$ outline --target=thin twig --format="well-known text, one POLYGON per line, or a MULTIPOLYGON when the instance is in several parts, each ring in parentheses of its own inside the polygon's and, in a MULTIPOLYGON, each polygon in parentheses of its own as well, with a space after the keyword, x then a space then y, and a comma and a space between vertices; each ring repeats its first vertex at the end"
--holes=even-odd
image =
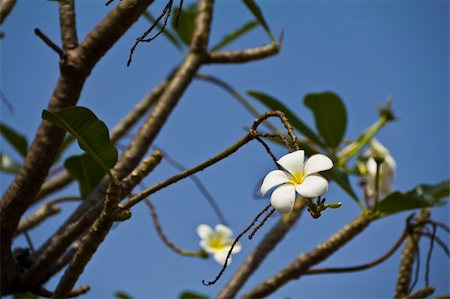
MULTIPOLYGON (((437 236, 435 236, 434 239, 437 243, 444 251, 446 255, 450 258, 450 250, 449 248, 444 241, 437 236)), ((426 237, 431 239, 432 236, 430 232, 429 232, 426 231, 421 234, 426 237)))
MULTIPOLYGON (((209 191, 199 178, 194 174, 189 177, 194 183, 202 194, 206 199, 217 216, 220 222, 220 223, 224 224, 228 226, 228 224, 217 202, 209 191)), ((159 150, 163 153, 165 159, 173 166, 180 171, 185 171, 187 168, 174 159, 163 150, 160 147, 154 146, 152 147, 159 150)))
POLYGON ((266 222, 273 214, 276 210, 274 209, 272 209, 265 217, 254 229, 250 235, 248 237, 249 240, 251 240, 259 229, 263 226, 266 222))
POLYGON ((269 204, 256 216, 250 225, 245 228, 243 232, 240 233, 234 241, 228 252, 225 262, 222 268, 214 280, 206 282, 204 281, 206 280, 202 280, 202 283, 206 286, 208 286, 216 283, 222 275, 224 272, 228 264, 228 261, 234 248, 234 247, 242 237, 243 236, 252 228, 261 216, 262 215, 272 206, 269 204))
POLYGON ((429 251, 428 251, 426 260, 425 281, 425 286, 429 286, 429 278, 430 266, 431 258, 435 240, 437 227, 436 224, 432 224, 432 231, 430 239, 429 251))
POLYGON ((55 204, 51 204, 45 203, 47 204, 42 205, 38 210, 23 220, 20 221, 15 233, 15 237, 23 233, 32 229, 40 224, 45 220, 54 215, 59 213, 61 210, 61 208, 55 204))
POLYGON ((29 247, 33 256, 37 255, 36 254, 35 248, 31 238, 28 233, 29 232, 25 231, 23 233, 25 237, 29 247))
MULTIPOLYGON (((224 81, 214 76, 205 74, 196 74, 195 78, 214 84, 220 87, 226 91, 232 96, 251 114, 256 118, 260 116, 261 114, 250 102, 235 89, 228 84, 224 81)), ((264 122, 264 124, 267 128, 273 132, 279 132, 278 128, 268 121, 264 122)))
POLYGON ((172 242, 170 241, 164 232, 159 222, 159 219, 154 206, 148 198, 145 198, 144 201, 150 210, 150 213, 155 227, 159 236, 165 245, 171 249, 178 254, 183 256, 200 257, 205 257, 198 251, 190 251, 182 249, 177 246, 172 242))
POLYGON ((249 278, 258 268, 265 259, 283 239, 296 222, 304 209, 306 202, 303 200, 296 200, 292 211, 282 216, 275 226, 272 227, 270 231, 266 234, 253 251, 248 255, 243 263, 233 275, 230 280, 219 293, 217 299, 234 298, 240 289, 249 278))
POLYGON ((430 220, 427 221, 432 224, 437 226, 437 227, 441 228, 447 232, 448 233, 450 233, 450 230, 449 226, 448 226, 444 223, 430 219, 430 220))
POLYGON ((11 114, 15 113, 14 112, 14 108, 13 106, 6 96, 3 92, 4 91, 0 90, 0 98, 2 102, 6 107, 10 113, 11 114))
POLYGON ((272 159, 277 167, 278 169, 282 170, 282 168, 277 162, 277 160, 275 156, 272 152, 270 148, 267 144, 267 143, 262 140, 258 135, 259 134, 255 132, 255 136, 254 137, 259 143, 263 145, 263 146, 266 150, 266 151, 272 159))
POLYGON ((293 150, 287 139, 280 133, 266 133, 258 132, 258 135, 262 137, 269 138, 274 138, 280 140, 288 150, 290 152, 294 151, 293 150))
POLYGON ((34 31, 35 34, 48 46, 58 54, 61 59, 65 58, 64 57, 64 53, 62 49, 57 45, 47 36, 38 28, 35 28, 34 31))
POLYGON ((371 220, 363 214, 354 219, 326 241, 316 246, 313 250, 308 253, 302 254, 295 259, 291 264, 255 287, 241 297, 243 298, 259 298, 266 297, 291 280, 299 278, 314 265, 324 260, 331 255, 365 229, 370 224, 371 220))
POLYGON ((136 38, 135 44, 130 48, 130 52, 129 57, 127 62, 127 66, 128 68, 131 64, 133 55, 135 50, 140 42, 149 42, 151 41, 161 34, 164 30, 167 24, 168 19, 172 8, 173 0, 169 0, 164 8, 162 12, 156 19, 149 29, 143 33, 140 37, 136 38), (158 33, 151 38, 147 39, 145 39, 152 31, 157 25, 164 16, 164 21, 163 25, 158 33))
POLYGON ((408 230, 405 229, 400 237, 396 242, 389 250, 389 251, 379 258, 371 262, 356 266, 349 267, 329 268, 319 268, 313 269, 306 271, 303 275, 323 274, 336 273, 343 273, 359 271, 368 269, 373 267, 383 262, 393 255, 396 251, 406 239, 408 235, 408 230))

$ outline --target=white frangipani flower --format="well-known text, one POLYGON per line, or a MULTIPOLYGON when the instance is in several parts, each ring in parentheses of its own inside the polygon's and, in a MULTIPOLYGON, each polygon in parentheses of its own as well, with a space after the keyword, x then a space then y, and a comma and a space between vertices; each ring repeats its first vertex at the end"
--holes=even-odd
MULTIPOLYGON (((197 233, 201 239, 200 242, 200 246, 207 252, 213 254, 216 262, 222 265, 225 264, 226 258, 231 247, 234 241, 232 237, 233 233, 231 229, 224 225, 218 223, 215 227, 215 231, 209 226, 205 224, 200 224, 197 229, 197 233)), ((238 253, 241 249, 240 243, 236 243, 233 249, 232 254, 238 253)), ((228 265, 231 261, 231 256, 228 261, 228 265)))
POLYGON ((377 139, 372 139, 369 149, 367 150, 365 154, 368 158, 366 164, 367 171, 366 182, 366 193, 368 197, 373 197, 376 193, 375 186, 377 167, 377 163, 375 159, 379 159, 382 161, 379 170, 379 189, 380 193, 379 196, 381 199, 392 192, 392 183, 394 176, 396 168, 396 163, 394 159, 390 154, 388 149, 386 149, 377 139))
POLYGON ((285 213, 292 211, 297 194, 306 198, 312 198, 320 196, 327 192, 328 188, 328 180, 316 173, 330 169, 334 166, 332 160, 328 157, 322 154, 314 154, 304 163, 304 157, 305 153, 302 149, 288 154, 279 159, 277 163, 285 169, 283 170, 275 170, 268 173, 264 179, 261 188, 261 192, 263 196, 270 190, 275 188, 271 196, 271 204, 278 212, 285 213))

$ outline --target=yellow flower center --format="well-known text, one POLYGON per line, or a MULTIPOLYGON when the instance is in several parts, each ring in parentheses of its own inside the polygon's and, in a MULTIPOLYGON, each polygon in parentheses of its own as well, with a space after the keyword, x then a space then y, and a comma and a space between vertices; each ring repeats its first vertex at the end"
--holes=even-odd
POLYGON ((212 236, 209 240, 209 245, 211 249, 219 251, 220 250, 224 248, 227 244, 225 243, 223 238, 219 236, 215 235, 216 236, 212 236))
POLYGON ((295 185, 299 185, 303 183, 304 177, 304 173, 302 172, 295 172, 291 178, 291 183, 295 185))

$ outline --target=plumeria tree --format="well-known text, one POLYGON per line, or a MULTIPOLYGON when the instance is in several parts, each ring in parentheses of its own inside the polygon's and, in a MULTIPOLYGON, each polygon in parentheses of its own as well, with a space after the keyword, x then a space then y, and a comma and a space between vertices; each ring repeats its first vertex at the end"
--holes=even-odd
MULTIPOLYGON (((188 286, 177 280, 148 280, 137 272, 138 265, 129 254, 111 257, 105 262, 116 275, 150 286, 161 284, 178 292, 181 298, 204 298, 213 293, 219 298, 261 298, 281 295, 286 286, 305 276, 323 276, 317 285, 335 295, 333 288, 324 288, 328 278, 375 268, 390 259, 396 266, 395 279, 368 284, 361 296, 371 292, 371 288, 384 288, 391 283, 396 287, 388 293, 395 298, 425 298, 434 294, 435 286, 430 276, 432 256, 438 250, 444 254, 443 263, 448 263, 448 224, 431 214, 443 206, 450 193, 449 178, 432 181, 421 175, 406 188, 395 188, 397 164, 395 156, 379 137, 381 130, 387 131, 399 118, 391 98, 380 104, 368 128, 362 125, 347 135, 348 111, 345 102, 335 91, 306 93, 302 108, 276 98, 269 83, 242 83, 248 91, 245 95, 219 76, 229 68, 236 72, 280 55, 284 49, 283 32, 275 35, 267 12, 252 0, 244 0, 233 6, 234 13, 245 11, 248 21, 238 24, 233 21, 223 37, 216 33, 214 19, 222 14, 221 4, 210 0, 191 2, 139 0, 105 1, 102 11, 105 15, 94 22, 83 18, 84 10, 75 15, 75 6, 81 4, 73 0, 57 0, 45 4, 58 8, 60 41, 36 24, 33 30, 40 47, 46 46, 59 61, 59 72, 49 100, 34 113, 39 119, 36 132, 21 133, 14 122, 2 122, 0 128, 2 139, 1 166, 4 193, 1 203, 1 295, 61 298, 90 295, 91 285, 80 285, 89 269, 97 267, 96 258, 110 246, 109 242, 143 212, 154 226, 138 224, 127 235, 127 241, 120 244, 121 250, 130 250, 138 239, 153 232, 151 252, 138 259, 158 262, 158 257, 168 254, 176 263, 149 267, 153 274, 180 273, 186 281, 200 274, 197 284, 188 286), (361 236, 372 236, 368 225, 387 222, 394 218, 398 220, 389 234, 393 242, 378 238, 384 251, 374 258, 362 252, 359 259, 342 258, 332 267, 318 265, 339 254, 344 246, 361 236), (316 241, 310 247, 295 244, 283 253, 286 262, 264 270, 263 265, 288 239, 287 234, 292 230, 300 231, 302 242, 316 241), (176 107, 192 96, 192 88, 196 93, 193 97, 209 99, 202 108, 180 117, 185 125, 170 131, 176 107), (225 115, 226 123, 219 122, 220 110, 210 101, 217 89, 223 92, 244 115, 241 122, 231 115, 225 115), (122 81, 111 83, 96 72, 109 57, 119 58, 109 62, 125 74, 122 81), (111 92, 103 101, 105 110, 95 108, 97 102, 86 102, 82 96, 91 89, 94 83, 111 92), (239 201, 229 200, 240 180, 244 180, 246 164, 253 158, 256 174, 246 180, 245 194, 239 194, 239 201), (174 140, 178 151, 188 151, 196 163, 186 163, 172 156, 164 138, 174 140), (149 86, 143 78, 159 76, 159 80, 140 101, 136 86, 149 86), (152 58, 166 67, 164 76, 143 58, 150 49, 156 49, 152 58), (158 211, 158 198, 172 188, 180 188, 166 198, 167 210, 158 211), (231 172, 221 172, 222 166, 246 152, 231 172), (126 91, 127 110, 115 107, 119 92, 126 91), (239 127, 230 142, 225 133, 227 125, 239 127), (193 140, 212 146, 203 156, 193 140), (306 230, 298 221, 301 217, 314 222, 306 230), (317 231, 327 231, 325 240, 314 240, 317 231), (125 273, 114 265, 121 262, 130 266, 125 273), (351 215, 340 228, 338 215, 351 215), (169 51, 178 51, 179 61, 173 62, 169 51), (197 189, 187 190, 183 183, 190 180, 197 189), (249 36, 258 31, 258 47, 249 36), (200 125, 192 133, 187 129, 195 121, 200 125), (216 186, 209 186, 209 177, 218 177, 216 186), (199 193, 204 199, 200 205, 193 202, 199 193), (88 30, 80 23, 79 18, 93 26, 88 30), (325 230, 327 218, 336 221, 325 230), (309 118, 301 114, 305 109, 311 112, 309 118), (209 83, 197 90, 197 82, 209 83), (426 237, 430 246, 419 245, 426 237), (183 242, 196 246, 186 250, 183 242), (186 263, 195 263, 189 272, 186 263), (135 23, 143 32, 132 28, 135 23), (109 120, 109 114, 118 114, 109 120)), ((2 0, 0 7, 1 22, 21 12, 13 0, 2 0)), ((11 100, 7 84, 2 84, 2 111, 13 110, 24 109, 11 100)), ((136 292, 125 285, 114 285, 116 298, 132 298, 136 292)), ((2 43, 22 38, 7 27, 2 34, 2 43)), ((94 289, 99 281, 111 284, 108 275, 101 275, 91 284, 94 289)), ((262 72, 275 76, 283 76, 266 65, 262 72)), ((224 14, 231 8, 223 6, 224 14)), ((289 296, 296 297, 295 289, 289 296)))

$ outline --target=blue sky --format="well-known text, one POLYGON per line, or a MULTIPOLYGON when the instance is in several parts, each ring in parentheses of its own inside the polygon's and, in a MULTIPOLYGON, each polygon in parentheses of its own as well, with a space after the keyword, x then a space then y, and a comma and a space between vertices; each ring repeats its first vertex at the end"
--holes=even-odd
MULTIPOLYGON (((434 183, 449 178, 449 2, 443 1, 261 1, 260 5, 274 33, 285 33, 282 51, 275 57, 250 64, 205 66, 199 72, 219 76, 240 91, 257 90, 268 93, 280 99, 314 128, 312 114, 302 105, 304 95, 311 92, 333 91, 340 95, 347 107, 348 126, 345 138, 352 139, 377 120, 377 105, 384 103, 387 96, 392 96, 394 109, 400 120, 382 129, 378 137, 389 149, 397 162, 398 169, 394 183, 395 189, 406 191, 421 183, 434 183)), ((125 291, 138 298, 172 298, 187 289, 214 296, 278 218, 274 217, 264 226, 252 241, 242 240, 242 253, 233 256, 233 262, 216 285, 204 288, 200 280, 214 278, 220 267, 213 261, 179 257, 164 246, 157 236, 146 207, 138 204, 133 210, 133 219, 119 225, 109 234, 78 283, 93 286, 85 298, 109 298, 117 290, 125 291)), ((7 34, 1 42, 1 88, 16 110, 11 115, 2 105, 1 116, 3 121, 32 138, 40 121, 41 112, 46 106, 58 77, 58 57, 34 35, 33 28, 38 27, 59 44, 58 11, 56 2, 24 0, 19 2, 1 29, 7 34)), ((96 67, 87 81, 78 104, 90 108, 110 128, 182 59, 182 54, 163 38, 138 47, 131 68, 125 68, 129 49, 136 37, 148 27, 148 23, 140 19, 96 67)), ((156 140, 156 144, 184 165, 193 166, 223 150, 245 134, 244 127, 251 125, 254 118, 232 98, 221 90, 204 82, 193 81, 156 140)), ((251 193, 257 181, 274 166, 259 143, 246 146, 236 154, 197 175, 215 196, 234 232, 240 232, 267 203, 267 199, 253 200, 251 193)), ((376 268, 351 274, 311 276, 290 283, 274 294, 272 298, 388 298, 393 296, 400 253, 376 268)), ((305 215, 244 287, 246 291, 285 266, 300 253, 312 249, 317 243, 326 239, 359 213, 358 206, 332 183, 327 199, 344 203, 340 209, 327 211, 316 221, 305 215)), ((162 224, 172 241, 186 249, 198 249, 197 224, 216 225, 217 218, 190 180, 185 180, 152 196, 162 224)), ((407 212, 374 222, 365 232, 320 266, 350 266, 370 261, 384 254, 400 236, 407 212)), ((211 43, 217 42, 226 33, 252 18, 240 1, 216 1, 211 43)), ((109 10, 102 1, 80 0, 77 4, 78 35, 81 40, 109 10)), ((449 293, 448 260, 440 248, 436 246, 431 263, 431 283, 437 288, 436 295, 449 293)), ((65 203, 64 212, 30 233, 37 247, 41 245, 75 206, 65 203)), ((269 42, 264 30, 259 28, 228 48, 235 49, 258 46, 269 42)), ((177 172, 166 161, 144 182, 149 186, 177 172)), ((447 206, 432 210, 433 219, 449 223, 449 212, 447 206)), ((1 191, 5 189, 12 177, 1 174, 1 191)), ((77 187, 73 184, 62 195, 76 195, 77 187)), ((150 9, 156 15, 164 3, 160 1, 150 9)), ((425 239, 420 249, 424 258, 429 245, 425 239)), ((277 157, 285 154, 285 150, 274 146, 277 157)), ((423 268, 418 286, 425 284, 423 268)), ((51 281, 47 288, 52 289, 58 281, 51 281)), ((6 144, 1 144, 5 151, 13 153, 6 144)), ((25 245, 24 240, 18 239, 17 246, 25 245)), ((448 235, 439 234, 448 243, 448 235)), ((70 152, 79 153, 75 145, 70 152)), ((256 105, 262 113, 265 108, 256 105)))

